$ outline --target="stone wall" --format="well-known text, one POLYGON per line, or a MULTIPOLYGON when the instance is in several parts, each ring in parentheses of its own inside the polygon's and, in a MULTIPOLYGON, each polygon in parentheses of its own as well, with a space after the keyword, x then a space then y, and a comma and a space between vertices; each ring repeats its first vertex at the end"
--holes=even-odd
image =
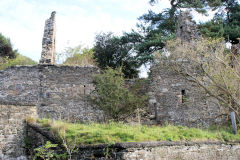
POLYGON ((103 118, 103 113, 95 108, 89 103, 88 98, 90 94, 94 89, 93 82, 93 75, 99 73, 98 68, 94 67, 61 66, 49 65, 37 65, 35 66, 18 66, 9 68, 0 72, 0 104, 16 105, 33 106, 37 106, 37 112, 39 117, 51 118, 58 119, 67 119, 80 121, 84 122, 91 121, 101 121, 103 118))
POLYGON ((142 142, 140 143, 119 143, 111 146, 103 145, 90 146, 80 147, 78 153, 73 156, 75 160, 86 159, 92 159, 90 158, 99 159, 108 159, 129 160, 164 160, 205 160, 209 159, 225 160, 227 159, 238 160, 240 155, 240 144, 226 144, 218 142, 201 142, 197 143, 191 142, 142 142))
MULTIPOLYGON (((128 143, 118 143, 111 145, 104 144, 94 145, 88 145, 78 146, 77 152, 72 155, 74 160, 78 160, 93 159, 97 160, 104 159, 132 160, 134 159, 149 160, 160 160, 164 159, 168 160, 200 160, 213 159, 224 160, 228 159, 235 160, 239 160, 240 154, 240 144, 238 143, 209 142, 138 142, 130 142, 128 143)), ((62 153, 65 152, 63 147, 60 145, 58 140, 49 132, 38 126, 39 125, 29 124, 28 135, 31 143, 34 147, 38 147, 45 144, 47 140, 50 141, 54 144, 59 144, 59 149, 62 149, 62 153)))
POLYGON ((88 101, 88 97, 94 88, 93 83, 93 78, 94 74, 99 73, 98 68, 94 67, 78 67, 66 66, 44 65, 37 65, 35 66, 17 66, 9 68, 0 72, 0 105, 6 105, 0 108, 0 137, 1 143, 0 154, 8 155, 11 157, 16 157, 22 155, 24 149, 23 146, 23 141, 24 121, 25 117, 34 113, 31 106, 36 106, 34 107, 37 111, 37 116, 41 118, 63 119, 68 120, 81 122, 96 121, 103 121, 103 112, 93 107, 88 101))
POLYGON ((38 97, 38 86, 40 85, 39 74, 39 66, 21 66, 17 67, 11 67, 0 71, 0 104, 22 105, 32 106, 36 105, 38 97))
POLYGON ((100 110, 96 109, 95 110, 88 100, 90 93, 94 90, 93 81, 93 75, 99 73, 98 68, 94 67, 60 66, 59 67, 50 65, 48 66, 41 67, 40 76, 40 82, 41 86, 39 88, 39 99, 37 109, 38 107, 38 116, 47 118, 49 117, 57 119, 74 120, 83 122, 94 121, 101 121, 103 118, 103 114, 100 110))
POLYGON ((26 127, 24 120, 28 117, 36 117, 36 106, 22 106, 4 105, 0 105, 0 155, 0 159, 5 160, 11 159, 11 158, 15 159, 19 158, 20 159, 24 159, 25 151, 25 125, 26 127))
POLYGON ((157 121, 162 124, 166 123, 166 122, 177 125, 181 125, 193 127, 208 127, 215 124, 221 124, 227 122, 227 115, 228 111, 220 105, 216 99, 210 97, 198 86, 196 84, 189 81, 184 77, 173 71, 169 65, 162 62, 157 65, 151 68, 151 84, 149 88, 150 103, 151 111, 155 112, 157 121))

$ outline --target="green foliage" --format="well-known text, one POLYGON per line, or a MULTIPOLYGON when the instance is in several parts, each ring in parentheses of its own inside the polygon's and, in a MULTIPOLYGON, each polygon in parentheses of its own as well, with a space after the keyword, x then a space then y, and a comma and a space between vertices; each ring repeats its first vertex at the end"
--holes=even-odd
POLYGON ((158 50, 162 49, 165 45, 165 41, 171 39, 175 37, 176 26, 177 22, 177 12, 176 12, 172 9, 166 9, 166 10, 160 13, 154 13, 153 11, 149 11, 147 14, 145 14, 138 18, 140 22, 137 24, 138 30, 139 31, 133 31, 129 33, 125 33, 123 36, 126 40, 128 43, 133 44, 133 50, 137 53, 137 57, 141 63, 141 64, 145 64, 153 61, 153 53, 158 50))
POLYGON ((124 87, 124 76, 122 72, 121 68, 114 69, 110 68, 107 68, 103 73, 95 76, 94 78, 96 86, 96 94, 95 96, 91 98, 94 103, 95 104, 101 109, 105 112, 108 117, 113 119, 117 121, 123 120, 130 115, 135 111, 135 109, 143 107, 146 97, 131 93, 128 89, 124 87))
MULTIPOLYGON (((139 17, 139 22, 137 25, 138 29, 129 33, 124 33, 123 37, 128 44, 132 44, 132 50, 137 53, 137 59, 142 63, 140 64, 145 64, 153 62, 153 53, 161 49, 165 46, 167 40, 174 39, 177 26, 177 19, 179 14, 182 9, 191 9, 196 11, 200 13, 207 13, 207 7, 210 8, 215 9, 222 5, 221 0, 180 0, 182 1, 176 0, 170 0, 171 7, 164 9, 161 13, 156 13, 151 10, 139 17)), ((150 0, 150 5, 158 5, 157 0, 150 0)), ((162 0, 159 0, 160 4, 162 0)))
POLYGON ((224 23, 221 17, 215 17, 215 18, 208 22, 202 24, 201 23, 199 27, 202 35, 206 37, 217 38, 222 38, 224 35, 224 23))
POLYGON ((114 69, 120 67, 122 67, 123 72, 125 76, 129 78, 136 77, 138 76, 138 72, 137 68, 142 64, 140 60, 135 57, 131 51, 132 47, 132 46, 129 42, 128 44, 125 38, 123 38, 115 36, 111 33, 101 33, 97 35, 96 35, 95 39, 94 52, 94 59, 97 61, 98 65, 101 69, 105 69, 106 67, 110 67, 114 69))
POLYGON ((230 39, 231 42, 235 44, 240 42, 239 41, 238 39, 240 36, 240 4, 236 4, 229 7, 228 15, 225 21, 224 30, 225 31, 224 36, 226 40, 230 39))
POLYGON ((12 66, 21 65, 33 65, 38 63, 36 62, 31 59, 21 55, 16 51, 18 50, 13 50, 13 47, 11 43, 10 39, 5 37, 0 33, 0 70, 5 69, 8 67, 12 66))
POLYGON ((240 4, 234 0, 228 0, 224 1, 223 0, 222 7, 225 8, 223 13, 217 14, 216 14, 214 18, 208 22, 204 23, 199 26, 202 34, 207 37, 215 38, 219 38, 224 37, 226 41, 229 41, 234 44, 240 43, 239 42, 238 38, 240 37, 240 4))
POLYGON ((67 122, 56 121, 55 123, 51 123, 51 120, 48 120, 50 127, 51 125, 51 130, 57 131, 61 128, 66 128, 66 139, 72 140, 76 137, 76 144, 99 144, 103 143, 107 144, 111 144, 123 142, 132 142, 155 141, 197 141, 201 140, 202 141, 213 140, 224 141, 228 142, 240 140, 240 135, 239 131, 235 136, 232 132, 231 126, 224 126, 220 127, 214 126, 209 129, 204 130, 195 128, 191 128, 180 126, 175 126, 167 124, 163 126, 156 126, 134 125, 129 125, 121 123, 117 123, 113 122, 106 124, 91 123, 89 124, 65 123, 67 122))
POLYGON ((58 54, 58 58, 66 58, 65 62, 63 63, 64 65, 79 66, 89 66, 89 65, 93 66, 97 65, 95 64, 95 60, 93 58, 94 53, 93 49, 84 48, 83 49, 81 45, 79 45, 75 47, 67 47, 63 52, 63 53, 58 54))
POLYGON ((29 58, 19 54, 17 54, 16 58, 12 59, 7 58, 9 57, 2 58, 1 57, 2 61, 0 59, 0 70, 6 69, 7 68, 11 66, 22 65, 34 65, 38 63, 29 58))
POLYGON ((7 57, 11 59, 16 57, 17 53, 17 50, 13 50, 13 47, 11 43, 10 39, 5 37, 0 33, 0 57, 4 57, 3 58, 7 57))
POLYGON ((57 154, 56 151, 58 145, 57 144, 53 144, 49 141, 47 141, 45 145, 37 148, 33 150, 36 152, 33 158, 34 160, 38 159, 47 160, 54 160, 67 159, 67 158, 66 154, 57 154))
MULTIPOLYGON (((137 68, 144 64, 148 64, 153 62, 153 53, 163 48, 168 40, 174 39, 177 26, 177 20, 178 16, 183 9, 189 9, 194 10, 200 13, 207 15, 207 11, 212 10, 219 10, 218 14, 222 9, 228 13, 228 22, 221 23, 221 19, 215 19, 205 24, 201 24, 201 30, 204 35, 208 37, 213 37, 218 38, 224 36, 225 38, 229 37, 235 44, 238 36, 239 38, 239 29, 238 24, 240 24, 238 20, 240 16, 238 16, 238 12, 236 12, 236 8, 231 10, 231 6, 238 6, 237 0, 170 0, 171 7, 165 9, 159 13, 154 12, 150 10, 149 12, 139 17, 139 22, 137 25, 137 30, 133 30, 128 33, 124 33, 124 35, 120 37, 113 36, 111 33, 107 34, 100 34, 96 36, 95 53, 94 57, 98 63, 99 67, 103 69, 107 66, 115 68, 122 66, 125 77, 133 77, 137 75, 137 68)), ((150 0, 150 5, 158 5, 158 0, 150 0)), ((217 17, 222 17, 221 15, 217 17)))

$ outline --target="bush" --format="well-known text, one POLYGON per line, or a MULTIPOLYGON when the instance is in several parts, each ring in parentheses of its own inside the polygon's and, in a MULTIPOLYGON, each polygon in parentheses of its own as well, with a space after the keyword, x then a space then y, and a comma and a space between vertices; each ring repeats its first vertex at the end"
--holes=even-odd
POLYGON ((53 144, 49 141, 47 141, 46 144, 35 149, 33 150, 36 152, 33 158, 35 160, 39 159, 42 160, 42 159, 45 160, 58 159, 58 160, 62 159, 63 160, 67 159, 67 157, 66 153, 64 154, 58 154, 56 151, 58 144, 53 144))
POLYGON ((0 70, 6 69, 7 68, 11 66, 22 65, 34 65, 38 63, 29 58, 22 55, 18 54, 16 58, 12 59, 4 58, 0 58, 0 70))
POLYGON ((12 43, 11 45, 10 39, 5 37, 0 33, 0 57, 4 57, 15 58, 17 54, 17 50, 13 50, 12 43))
POLYGON ((66 58, 66 59, 63 64, 65 65, 76 66, 96 66, 95 61, 93 58, 94 53, 93 49, 84 48, 80 45, 77 46, 72 48, 73 47, 67 47, 63 52, 58 54, 57 57, 58 60, 57 61, 59 62, 64 59, 66 58))
POLYGON ((140 96, 131 92, 126 88, 124 86, 124 75, 121 68, 113 69, 109 67, 101 74, 99 74, 94 77, 96 86, 96 94, 93 98, 92 96, 92 101, 101 109, 104 111, 108 118, 110 118, 116 121, 119 121, 124 119, 133 114, 136 109, 139 108, 143 107, 144 101, 146 101, 146 97, 144 96, 140 96))

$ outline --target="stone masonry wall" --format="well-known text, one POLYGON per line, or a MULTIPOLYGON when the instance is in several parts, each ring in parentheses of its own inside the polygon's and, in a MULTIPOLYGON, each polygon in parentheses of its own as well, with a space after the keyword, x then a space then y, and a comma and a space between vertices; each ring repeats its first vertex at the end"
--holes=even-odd
POLYGON ((108 159, 129 160, 227 160, 225 159, 239 160, 240 152, 240 144, 226 144, 218 142, 202 142, 197 143, 193 142, 141 142, 139 143, 120 143, 110 146, 102 145, 79 147, 78 153, 73 156, 75 160, 81 160, 94 158, 95 159, 108 159))
POLYGON ((36 106, 22 106, 4 105, 0 105, 0 155, 0 159, 3 160, 7 160, 12 158, 15 159, 20 158, 24 159, 25 151, 24 146, 25 148, 25 125, 26 127, 24 120, 28 117, 36 117, 36 106))
POLYGON ((89 103, 88 98, 89 94, 94 90, 93 81, 93 75, 99 73, 98 68, 94 67, 82 67, 62 66, 58 67, 49 65, 41 68, 40 75, 40 82, 41 86, 39 88, 39 101, 37 106, 39 115, 41 117, 70 120, 75 121, 75 120, 83 122, 94 121, 101 121, 103 118, 103 114, 100 110, 96 109, 89 103))
POLYGON ((103 117, 103 113, 95 108, 89 103, 88 98, 89 94, 94 90, 93 81, 93 75, 99 73, 98 68, 94 67, 61 66, 49 65, 37 65, 35 66, 18 66, 9 68, 0 72, 0 104, 16 105, 31 106, 37 106, 38 116, 41 117, 59 119, 67 119, 80 121, 84 122, 89 121, 101 121, 103 117))
POLYGON ((21 66, 19 67, 11 67, 0 71, 0 104, 22 105, 32 106, 36 105, 38 97, 38 87, 40 84, 39 75, 39 71, 38 66, 21 66))
POLYGON ((34 66, 17 66, 9 68, 0 72, 0 106, 0 129, 0 156, 4 154, 6 160, 6 156, 15 157, 23 155, 23 141, 24 121, 25 117, 34 113, 32 105, 37 111, 37 116, 41 118, 45 118, 62 119, 81 122, 95 121, 99 121, 103 120, 103 112, 93 107, 88 101, 88 97, 94 88, 93 83, 93 75, 99 72, 97 67, 76 67, 66 66, 44 65, 38 65, 34 66))
MULTIPOLYGON (((92 145, 86 145, 78 146, 77 152, 72 154, 74 160, 79 160, 92 159, 99 160, 106 159, 129 160, 209 160, 224 160, 228 159, 235 160, 239 160, 240 154, 240 144, 238 143, 209 142, 162 142, 136 142, 122 143, 118 143, 111 145, 106 144, 92 145)), ((28 135, 30 144, 34 147, 38 147, 45 144, 47 140, 50 141, 54 144, 59 144, 59 149, 62 148, 62 153, 65 152, 59 143, 59 141, 51 134, 53 133, 48 132, 43 128, 33 124, 28 124, 28 135)))
POLYGON ((200 87, 193 83, 188 81, 186 78, 171 70, 170 64, 165 64, 162 62, 157 65, 151 68, 151 83, 149 91, 150 101, 149 99, 152 112, 156 112, 156 118, 159 123, 163 124, 166 122, 177 125, 181 125, 193 127, 208 127, 215 124, 221 124, 227 122, 227 115, 228 111, 219 104, 217 100, 208 96, 200 87))

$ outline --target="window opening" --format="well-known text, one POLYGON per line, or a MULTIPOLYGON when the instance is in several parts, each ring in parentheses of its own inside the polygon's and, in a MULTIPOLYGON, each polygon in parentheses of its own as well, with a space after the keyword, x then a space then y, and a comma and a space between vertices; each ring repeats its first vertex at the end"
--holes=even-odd
POLYGON ((182 103, 185 103, 186 101, 186 91, 185 90, 181 90, 182 103))

